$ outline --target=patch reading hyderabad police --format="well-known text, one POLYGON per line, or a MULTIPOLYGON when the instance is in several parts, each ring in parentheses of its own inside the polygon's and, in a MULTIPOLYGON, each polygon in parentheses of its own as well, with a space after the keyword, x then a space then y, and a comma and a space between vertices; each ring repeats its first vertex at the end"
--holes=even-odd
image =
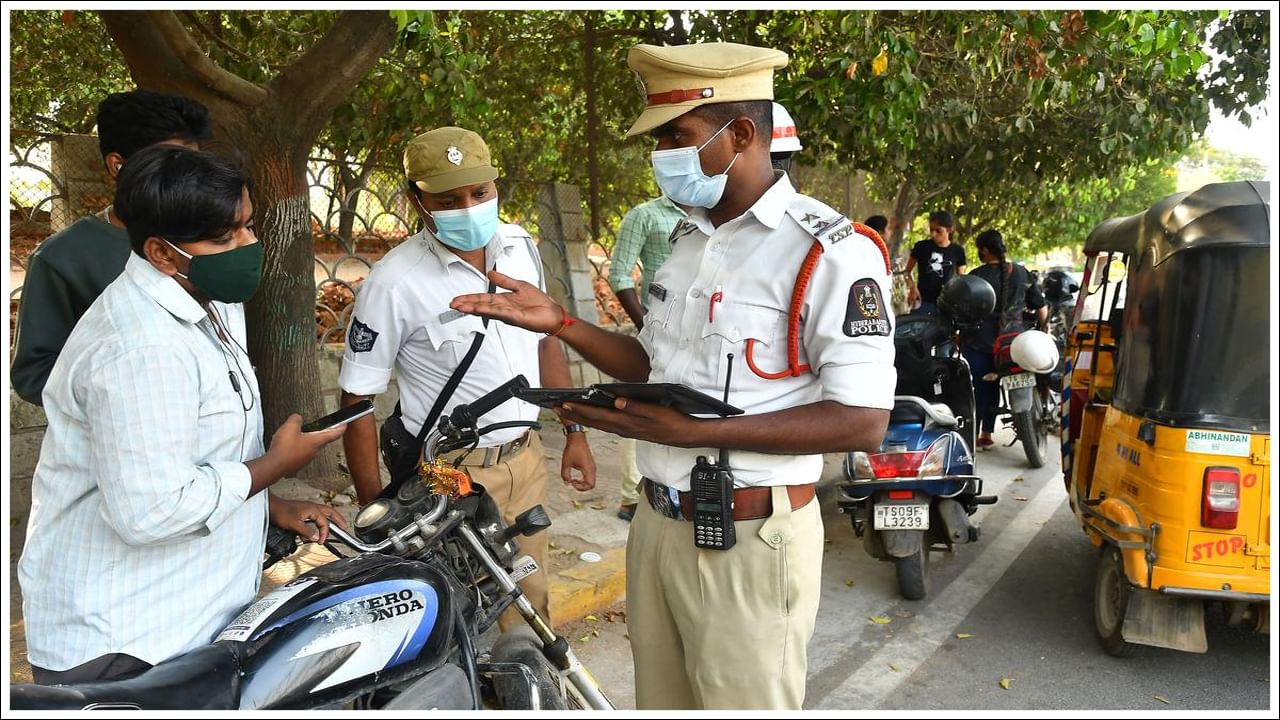
POLYGON ((890 332, 890 322, 886 316, 882 293, 877 283, 872 278, 864 278, 857 281, 851 286, 846 315, 843 325, 843 333, 848 337, 871 336, 888 336, 890 332))
POLYGON ((354 353, 369 352, 373 347, 379 333, 373 330, 367 325, 361 322, 353 316, 352 323, 349 333, 348 343, 354 353))

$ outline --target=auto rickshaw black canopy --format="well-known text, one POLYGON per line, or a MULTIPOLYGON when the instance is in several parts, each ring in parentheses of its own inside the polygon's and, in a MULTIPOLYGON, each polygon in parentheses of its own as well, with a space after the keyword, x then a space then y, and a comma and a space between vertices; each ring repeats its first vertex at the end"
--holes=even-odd
POLYGON ((1171 195, 1159 201, 1143 212, 1130 216, 1110 219, 1097 226, 1086 239, 1085 252, 1116 252, 1135 257, 1152 252, 1152 265, 1158 265, 1175 253, 1195 248, 1208 247, 1270 246, 1269 182, 1251 181, 1209 184, 1193 191, 1171 195))
POLYGON ((1160 200, 1144 213, 1103 222, 1088 236, 1086 252, 1119 252, 1129 256, 1125 306, 1116 338, 1118 348, 1113 406, 1127 413, 1170 426, 1207 428, 1257 433, 1269 432, 1270 401, 1269 366, 1271 234, 1268 182, 1236 182, 1210 185, 1160 200))

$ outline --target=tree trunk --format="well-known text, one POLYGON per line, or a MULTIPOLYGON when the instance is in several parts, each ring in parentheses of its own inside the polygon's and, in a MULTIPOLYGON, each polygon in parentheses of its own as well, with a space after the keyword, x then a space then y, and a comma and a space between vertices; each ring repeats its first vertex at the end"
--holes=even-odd
MULTIPOLYGON (((246 154, 250 174, 255 185, 255 222, 259 239, 264 243, 265 254, 262 285, 246 307, 249 349, 262 392, 264 422, 267 437, 294 412, 303 415, 304 421, 324 415, 316 347, 314 259, 304 155, 296 159, 290 151, 297 143, 261 142, 252 144, 241 142, 239 146, 254 148, 246 154)), ((346 486, 346 479, 339 477, 335 445, 331 445, 298 475, 331 481, 336 489, 346 486)))
POLYGON ((599 242, 600 238, 599 226, 600 218, 600 173, 597 142, 599 121, 595 66, 597 47, 597 36, 593 15, 589 11, 584 14, 585 27, 583 44, 584 60, 584 77, 586 116, 585 135, 587 150, 588 176, 589 190, 588 197, 591 237, 593 241, 599 242))
POLYGON ((913 180, 910 176, 906 176, 895 197, 891 212, 889 237, 885 238, 891 257, 896 265, 899 261, 903 243, 911 223, 919 209, 921 201, 915 187, 913 180))

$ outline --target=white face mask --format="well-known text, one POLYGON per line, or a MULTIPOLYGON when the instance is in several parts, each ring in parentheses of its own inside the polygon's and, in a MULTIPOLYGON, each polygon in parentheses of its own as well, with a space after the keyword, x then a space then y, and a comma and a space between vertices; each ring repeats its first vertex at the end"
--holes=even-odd
POLYGON ((709 177, 703 172, 700 161, 700 151, 733 122, 729 121, 702 145, 655 151, 651 152, 651 162, 657 183, 665 195, 676 203, 690 207, 713 208, 719 203, 727 182, 727 174, 741 153, 737 153, 722 173, 709 177))

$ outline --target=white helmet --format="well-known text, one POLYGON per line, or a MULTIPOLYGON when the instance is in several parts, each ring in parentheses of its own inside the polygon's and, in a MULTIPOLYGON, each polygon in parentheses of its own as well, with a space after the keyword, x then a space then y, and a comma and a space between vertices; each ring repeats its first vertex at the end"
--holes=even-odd
POLYGON ((1048 373, 1056 367, 1059 357, 1057 346, 1053 339, 1049 334, 1039 330, 1029 330, 1021 333, 1014 339, 1010 347, 1010 356, 1017 365, 1028 371, 1036 373, 1048 373))
POLYGON ((770 153, 789 152, 797 152, 803 149, 798 138, 796 125, 788 111, 777 102, 772 102, 772 137, 770 147, 770 153))

